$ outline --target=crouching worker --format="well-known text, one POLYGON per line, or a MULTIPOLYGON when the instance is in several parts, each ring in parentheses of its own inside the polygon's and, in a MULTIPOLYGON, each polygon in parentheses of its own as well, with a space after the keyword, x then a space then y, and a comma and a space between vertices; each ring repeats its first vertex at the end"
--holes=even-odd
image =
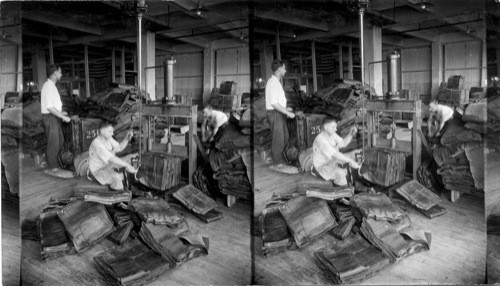
POLYGON ((115 169, 125 167, 128 172, 132 173, 136 173, 137 170, 131 165, 118 157, 115 154, 125 149, 133 135, 132 131, 129 131, 123 141, 119 143, 112 138, 114 131, 113 126, 109 123, 104 123, 100 126, 98 136, 94 139, 89 148, 89 165, 88 178, 103 185, 110 185, 111 189, 118 190, 122 190, 124 177, 122 173, 117 172, 115 169))
POLYGON ((428 138, 435 137, 439 137, 444 132, 445 128, 445 123, 449 121, 449 120, 453 118, 454 110, 448 106, 439 104, 434 100, 430 102, 429 107, 430 114, 428 120, 428 138), (433 123, 436 123, 437 130, 433 133, 431 131, 433 123))
POLYGON ((313 174, 318 175, 325 180, 332 180, 336 186, 343 186, 347 185, 347 169, 342 168, 340 164, 349 163, 350 167, 355 169, 359 169, 359 164, 353 159, 339 151, 342 148, 348 145, 357 131, 356 127, 352 127, 348 135, 344 138, 342 138, 336 133, 337 129, 337 120, 333 118, 326 118, 321 127, 321 131, 314 140, 313 147, 313 174))
POLYGON ((207 142, 211 142, 222 132, 224 127, 228 122, 228 118, 226 114, 222 111, 214 110, 211 105, 206 105, 203 110, 203 120, 201 128, 202 128, 202 141, 203 143, 207 142))

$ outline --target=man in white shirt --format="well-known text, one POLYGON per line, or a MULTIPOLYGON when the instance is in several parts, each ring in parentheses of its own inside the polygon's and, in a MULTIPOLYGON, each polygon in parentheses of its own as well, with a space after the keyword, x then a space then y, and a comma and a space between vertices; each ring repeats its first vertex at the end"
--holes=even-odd
POLYGON ((128 172, 132 173, 136 173, 136 169, 132 165, 117 157, 115 154, 124 150, 132 137, 134 135, 130 130, 123 141, 119 143, 112 138, 114 131, 113 126, 109 123, 104 123, 100 126, 98 136, 93 140, 89 148, 89 170, 88 177, 98 182, 103 185, 110 185, 111 189, 118 190, 123 190, 123 177, 122 173, 117 172, 113 169, 118 168, 125 167, 128 172))
POLYGON ((430 102, 429 107, 430 114, 428 120, 428 137, 438 137, 441 135, 441 131, 444 131, 445 123, 449 120, 453 118, 454 111, 452 108, 445 105, 438 104, 436 100, 430 102), (433 123, 436 123, 437 129, 433 134, 431 131, 433 123))
POLYGON ((203 120, 201 128, 202 130, 202 142, 212 142, 219 131, 222 133, 223 127, 228 123, 228 118, 226 114, 222 111, 214 110, 211 105, 206 105, 203 110, 203 120), (208 126, 208 131, 207 129, 208 126))
POLYGON ((344 138, 342 138, 336 133, 337 129, 337 120, 330 118, 326 118, 322 124, 321 131, 317 136, 313 144, 313 160, 314 172, 320 175, 325 180, 333 180, 334 184, 341 186, 345 186, 347 183, 347 170, 340 167, 340 164, 349 163, 350 167, 356 169, 360 167, 358 163, 353 159, 339 151, 339 149, 345 147, 351 142, 352 138, 357 132, 356 127, 352 127, 348 135, 344 138))
POLYGON ((273 74, 266 83, 265 94, 267 117, 271 128, 272 136, 272 144, 271 151, 274 164, 282 164, 283 160, 282 153, 289 137, 289 135, 286 123, 287 118, 294 118, 295 114, 291 110, 286 108, 287 102, 283 88, 280 81, 286 72, 286 67, 284 61, 278 60, 274 60, 271 65, 271 67, 273 74))
POLYGON ((55 84, 62 76, 61 68, 54 65, 49 65, 47 72, 48 79, 43 85, 41 92, 41 110, 44 127, 47 139, 47 148, 46 153, 47 159, 47 163, 49 170, 55 172, 59 171, 57 156, 64 142, 61 124, 64 122, 70 122, 71 120, 66 113, 62 111, 62 104, 58 90, 55 84))

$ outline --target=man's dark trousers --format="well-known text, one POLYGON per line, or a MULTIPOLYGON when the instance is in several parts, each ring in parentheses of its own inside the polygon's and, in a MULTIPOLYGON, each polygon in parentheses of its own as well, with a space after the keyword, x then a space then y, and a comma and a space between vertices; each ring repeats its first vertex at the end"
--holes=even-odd
POLYGON ((54 115, 52 114, 42 114, 43 124, 45 129, 45 133, 47 138, 47 148, 46 153, 48 166, 50 170, 51 169, 59 167, 57 158, 59 152, 62 147, 64 140, 62 129, 62 120, 54 115))
POLYGON ((286 122, 286 115, 282 113, 275 110, 267 110, 267 116, 270 126, 272 134, 272 147, 271 147, 273 162, 275 164, 283 163, 283 158, 282 153, 284 149, 286 143, 288 142, 289 134, 286 122))

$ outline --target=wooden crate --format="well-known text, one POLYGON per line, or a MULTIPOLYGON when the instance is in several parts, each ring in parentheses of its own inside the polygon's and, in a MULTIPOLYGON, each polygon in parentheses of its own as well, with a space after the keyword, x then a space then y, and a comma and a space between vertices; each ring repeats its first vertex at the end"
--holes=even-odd
POLYGON ((230 110, 235 110, 240 108, 241 106, 241 96, 240 94, 236 95, 230 95, 216 94, 215 96, 211 97, 209 102, 212 107, 217 110, 227 111, 230 110))
POLYGON ((465 104, 468 103, 469 99, 469 95, 465 89, 445 89, 441 91, 440 91, 438 95, 438 102, 441 103, 448 105, 452 107, 457 107, 465 104))
POLYGON ((316 137, 321 131, 321 126, 326 115, 320 114, 304 114, 304 116, 297 116, 294 125, 294 127, 290 135, 295 136, 298 140, 299 149, 308 148, 312 147, 314 141, 316 137))
POLYGON ((186 159, 186 157, 175 153, 165 153, 147 152, 142 155, 141 164, 137 177, 142 184, 157 190, 164 191, 180 184, 181 174, 181 166, 182 160, 186 159))
POLYGON ((381 148, 369 148, 365 150, 365 159, 362 165, 360 172, 365 179, 378 185, 386 187, 393 185, 404 180, 406 167, 406 153, 401 151, 381 148))
POLYGON ((80 118, 79 122, 71 121, 70 136, 71 142, 75 155, 88 151, 91 144, 94 138, 98 135, 99 131, 99 127, 103 120, 94 118, 80 118))

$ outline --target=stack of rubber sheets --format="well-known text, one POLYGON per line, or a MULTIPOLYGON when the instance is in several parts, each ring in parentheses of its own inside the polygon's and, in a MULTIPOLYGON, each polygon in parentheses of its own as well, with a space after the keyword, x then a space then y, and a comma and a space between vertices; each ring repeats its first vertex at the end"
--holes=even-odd
POLYGON ((114 190, 110 189, 106 186, 103 186, 95 182, 89 181, 86 177, 81 177, 78 182, 74 192, 74 197, 83 198, 84 201, 97 202, 103 204, 109 205, 122 202, 126 202, 130 201, 132 197, 132 193, 129 191, 124 189, 122 190, 114 190))
POLYGON ((114 223, 116 230, 109 235, 108 238, 115 243, 121 245, 127 240, 134 225, 132 220, 131 215, 128 211, 115 208, 111 207, 107 207, 107 210, 111 217, 114 223))
POLYGON ((263 211, 260 217, 260 223, 262 239, 262 251, 265 256, 271 254, 278 253, 296 247, 292 237, 292 235, 282 214, 280 213, 279 208, 284 203, 278 203, 276 204, 268 205, 263 211))
POLYGON ((338 199, 352 196, 354 192, 354 187, 350 185, 344 186, 335 186, 332 181, 326 181, 307 172, 300 180, 298 183, 298 191, 304 193, 308 197, 313 197, 320 198, 326 200, 332 201, 338 199))
POLYGON ((378 249, 373 245, 366 241, 360 234, 349 236, 344 240, 334 244, 330 244, 314 252, 315 262, 323 271, 332 282, 337 285, 342 284, 358 284, 367 279, 373 276, 390 264, 389 259, 378 249))
POLYGON ((447 122, 447 126, 441 138, 441 144, 445 146, 459 145, 465 143, 481 142, 483 140, 481 134, 475 131, 465 128, 463 122, 457 119, 451 119, 447 122))
POLYGON ((421 184, 415 180, 411 180, 397 188, 396 192, 403 197, 412 205, 425 215, 432 218, 437 215, 432 216, 431 214, 443 214, 446 213, 438 210, 444 209, 438 205, 441 201, 440 197, 421 184))
POLYGON ((153 250, 148 248, 138 239, 128 240, 124 245, 110 249, 104 252, 95 255, 94 260, 97 269, 106 279, 112 285, 138 286, 148 284, 173 267, 172 265, 159 254, 153 250))
POLYGON ((394 204, 388 196, 384 194, 379 194, 362 193, 354 195, 351 199, 350 203, 353 208, 352 210, 359 220, 361 220, 361 217, 372 218, 378 220, 386 220, 391 221, 400 220, 403 218, 403 214, 401 210, 394 204))
POLYGON ((38 221, 38 236, 40 240, 41 251, 41 255, 44 260, 64 255, 71 252, 75 252, 73 245, 66 232, 65 227, 61 220, 57 215, 57 211, 61 209, 60 207, 55 207, 51 208, 47 208, 40 213, 38 221))
POLYGON ((174 226, 183 220, 180 216, 164 199, 158 198, 152 198, 138 197, 140 198, 135 198, 130 201, 128 206, 130 211, 137 213, 140 218, 147 223, 161 224, 165 224, 169 226, 174 226))
POLYGON ((216 210, 217 203, 212 199, 208 196, 192 185, 186 185, 173 194, 174 198, 178 200, 186 207, 202 220, 206 222, 210 222, 222 218, 222 213, 216 210))
POLYGON ((363 178, 375 184, 386 187, 393 185, 404 180, 406 167, 406 153, 401 151, 389 149, 377 148, 369 148, 365 150, 365 159, 361 167, 360 172, 363 178))
POLYGON ((354 216, 353 212, 350 206, 344 205, 346 204, 341 203, 337 200, 338 201, 327 202, 336 218, 340 221, 345 220, 349 218, 354 216))
POLYGON ((360 230, 364 237, 383 252, 390 260, 392 262, 418 252, 429 249, 431 238, 430 233, 424 233, 421 229, 412 227, 404 227, 399 229, 386 221, 381 221, 369 218, 363 218, 360 230))
POLYGON ((144 242, 152 249, 161 255, 163 259, 169 262, 173 266, 177 266, 193 258, 208 254, 209 242, 208 238, 197 234, 193 234, 187 231, 187 228, 179 227, 181 228, 170 227, 163 225, 157 225, 150 223, 142 223, 139 235, 144 242))
POLYGON ((336 226, 332 229, 330 233, 336 238, 340 240, 344 239, 348 236, 352 229, 356 220, 353 216, 342 220, 339 220, 337 226, 336 226))
POLYGON ((485 157, 483 144, 476 143, 468 143, 459 145, 449 146, 438 145, 433 152, 433 156, 440 168, 437 170, 437 174, 441 175, 443 184, 446 189, 484 196, 484 159, 485 157))
POLYGON ((336 226, 336 222, 325 200, 301 196, 298 196, 291 199, 284 204, 279 209, 294 237, 296 243, 299 248, 303 246, 327 232, 336 226))
POLYGON ((58 215, 72 240, 76 250, 80 251, 89 246, 97 242, 115 230, 113 223, 108 213, 103 205, 95 202, 75 201, 65 206, 65 207, 58 211, 58 215))

